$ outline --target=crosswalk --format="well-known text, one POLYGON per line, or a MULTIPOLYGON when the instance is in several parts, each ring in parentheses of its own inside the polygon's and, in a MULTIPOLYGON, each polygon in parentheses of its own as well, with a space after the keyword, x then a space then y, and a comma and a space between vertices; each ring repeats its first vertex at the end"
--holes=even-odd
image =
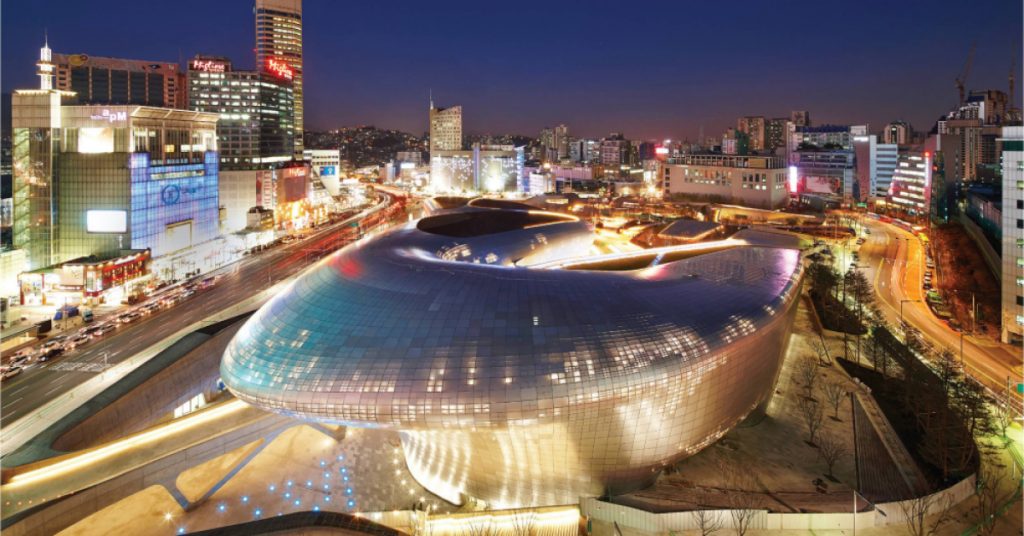
POLYGON ((46 367, 50 370, 66 372, 68 371, 89 372, 99 373, 104 371, 110 366, 103 363, 67 361, 62 361, 46 367))

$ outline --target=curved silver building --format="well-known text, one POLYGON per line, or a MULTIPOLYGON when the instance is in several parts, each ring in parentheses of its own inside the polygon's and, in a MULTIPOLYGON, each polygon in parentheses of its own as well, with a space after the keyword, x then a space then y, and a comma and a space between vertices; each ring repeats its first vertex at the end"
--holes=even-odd
POLYGON ((779 372, 802 275, 798 249, 753 246, 739 240, 647 250, 643 253, 589 257, 593 236, 586 224, 568 216, 544 212, 466 207, 419 221, 368 242, 353 245, 322 261, 254 314, 232 341, 222 361, 222 379, 236 396, 259 407, 303 419, 399 430, 411 473, 427 488, 457 504, 469 495, 499 507, 576 503, 581 495, 617 494, 648 485, 662 467, 707 447, 770 398, 779 372))

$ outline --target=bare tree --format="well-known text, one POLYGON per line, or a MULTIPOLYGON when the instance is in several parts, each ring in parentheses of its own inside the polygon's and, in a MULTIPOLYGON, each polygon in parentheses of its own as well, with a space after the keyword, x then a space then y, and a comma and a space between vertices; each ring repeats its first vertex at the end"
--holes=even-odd
POLYGON ((817 443, 819 456, 825 463, 827 467, 827 476, 835 480, 834 469, 837 462, 848 454, 848 449, 842 440, 830 434, 822 433, 818 439, 817 443))
POLYGON ((461 531, 459 536, 494 536, 495 533, 494 528, 489 518, 475 521, 467 521, 461 531))
POLYGON ((708 536, 722 529, 724 525, 723 517, 721 512, 716 510, 708 510, 701 508, 702 509, 692 512, 697 523, 697 527, 700 532, 701 536, 708 536))
POLYGON ((842 402, 846 397, 846 391, 844 386, 842 383, 835 381, 829 381, 824 384, 823 389, 827 401, 834 411, 832 418, 835 420, 841 420, 838 416, 839 408, 842 402))
POLYGON ((747 468, 740 470, 733 466, 726 474, 726 482, 731 491, 729 495, 730 513, 733 523, 733 528, 739 536, 743 536, 749 531, 754 520, 758 514, 760 503, 761 486, 752 468, 747 468))
POLYGON ((808 437, 807 442, 812 445, 815 445, 815 440, 818 432, 822 424, 823 416, 823 412, 819 403, 815 400, 808 398, 800 398, 798 401, 798 406, 808 431, 808 437))
POLYGON ((952 496, 948 495, 943 499, 939 499, 934 495, 926 495, 917 498, 900 502, 900 506, 905 518, 905 527, 911 536, 934 536, 946 524, 954 520, 953 509, 956 503, 952 496))
POLYGON ((979 533, 985 535, 995 534, 999 511, 1015 494, 1016 488, 1011 485, 1004 485, 1005 474, 994 467, 996 460, 987 459, 982 461, 978 470, 975 496, 977 501, 977 507, 975 511, 978 517, 979 533))
POLYGON ((1014 416, 1014 403, 1008 392, 1003 392, 997 399, 993 407, 994 426, 1002 438, 1007 439, 1006 431, 1013 422, 1014 416))
POLYGON ((530 510, 517 510, 512 517, 512 528, 513 536, 531 536, 536 520, 536 513, 530 510))
POLYGON ((806 392, 806 397, 811 398, 813 393, 813 389, 819 375, 819 366, 814 357, 806 356, 798 362, 797 375, 803 385, 806 392))

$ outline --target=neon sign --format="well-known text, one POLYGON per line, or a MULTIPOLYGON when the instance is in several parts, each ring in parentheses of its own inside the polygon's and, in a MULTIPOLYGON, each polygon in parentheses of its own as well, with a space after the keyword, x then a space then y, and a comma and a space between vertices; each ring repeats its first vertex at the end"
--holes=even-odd
POLYGON ((276 76, 288 80, 292 80, 294 73, 291 67, 286 62, 273 58, 268 58, 266 64, 267 71, 276 76))
POLYGON ((94 114, 90 115, 90 119, 95 120, 105 120, 111 123, 118 121, 127 121, 127 115, 126 111, 118 111, 112 112, 108 109, 104 109, 98 114, 94 114))
POLYGON ((224 73, 227 69, 226 63, 212 60, 192 60, 192 69, 198 71, 217 73, 224 73))

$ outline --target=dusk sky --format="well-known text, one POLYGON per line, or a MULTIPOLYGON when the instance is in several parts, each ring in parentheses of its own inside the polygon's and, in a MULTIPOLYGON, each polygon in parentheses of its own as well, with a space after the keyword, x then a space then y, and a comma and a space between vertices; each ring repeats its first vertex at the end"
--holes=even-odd
MULTIPOLYGON (((677 2, 386 2, 304 1, 304 38, 307 130, 370 124, 421 134, 427 127, 428 90, 439 106, 462 105, 466 132, 537 134, 543 126, 565 122, 574 136, 600 136, 616 130, 631 138, 695 137, 702 124, 706 135, 717 135, 742 115, 787 116, 792 109, 808 109, 815 123, 869 124, 874 131, 890 120, 904 118, 923 131, 956 103, 955 77, 962 69, 972 42, 978 43, 968 88, 1007 90, 1010 65, 1022 42, 1020 0, 904 2, 879 1, 677 2)), ((242 69, 254 65, 252 0, 181 0, 161 4, 123 0, 4 2, 2 17, 2 90, 38 87, 33 67, 46 29, 54 51, 172 62, 201 53, 229 56, 242 69)))

